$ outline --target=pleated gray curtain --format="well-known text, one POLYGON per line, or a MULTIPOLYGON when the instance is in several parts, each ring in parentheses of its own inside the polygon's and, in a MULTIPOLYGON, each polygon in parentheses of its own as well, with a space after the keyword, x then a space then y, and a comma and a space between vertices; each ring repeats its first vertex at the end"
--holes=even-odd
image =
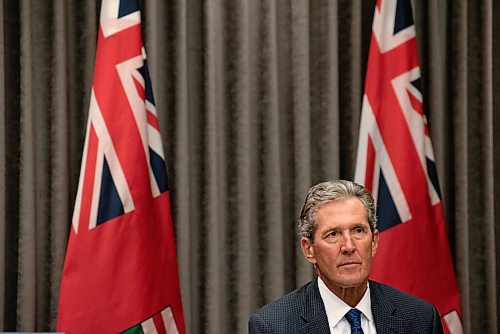
MULTIPOLYGON (((260 306, 309 280, 314 274, 298 249, 295 222, 307 190, 313 183, 331 178, 353 178, 364 77, 375 1, 329 0, 144 0, 143 4, 144 36, 169 171, 182 295, 188 333, 245 333, 249 315, 260 306)), ((0 329, 8 331, 46 331, 55 330, 61 273, 80 167, 93 71, 100 1, 54 0, 50 1, 0 1, 0 215, 0 329)), ((424 107, 428 113, 445 207, 449 239, 462 300, 465 333, 498 333, 500 230, 498 219, 500 183, 500 122, 495 120, 500 106, 499 65, 500 5, 491 0, 463 1, 414 1, 414 12, 423 78, 424 107)))

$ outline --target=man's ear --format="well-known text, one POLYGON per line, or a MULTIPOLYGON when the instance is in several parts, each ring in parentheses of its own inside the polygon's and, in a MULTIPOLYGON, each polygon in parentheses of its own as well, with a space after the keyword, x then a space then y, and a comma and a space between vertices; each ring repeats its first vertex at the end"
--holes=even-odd
POLYGON ((375 255, 377 250, 379 238, 379 232, 378 230, 374 230, 373 234, 372 243, 372 258, 375 255))
POLYGON ((314 249, 312 241, 309 238, 303 237, 301 239, 301 246, 303 253, 305 257, 310 263, 315 264, 317 262, 315 258, 314 249))

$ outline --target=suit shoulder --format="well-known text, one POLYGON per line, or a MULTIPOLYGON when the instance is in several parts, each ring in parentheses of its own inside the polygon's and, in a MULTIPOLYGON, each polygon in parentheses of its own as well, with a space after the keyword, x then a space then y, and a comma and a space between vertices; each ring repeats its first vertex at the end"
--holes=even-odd
POLYGON ((376 330, 387 325, 382 319, 386 319, 388 315, 400 320, 404 328, 404 333, 434 333, 443 334, 443 329, 439 315, 435 306, 428 302, 395 288, 378 282, 370 281, 370 289, 372 305, 372 310, 374 311, 375 323, 379 322, 376 330))
POLYGON ((398 306, 403 306, 407 309, 413 307, 420 309, 433 309, 435 306, 424 300, 407 293, 394 287, 378 282, 370 281, 370 289, 378 289, 393 305, 398 306))
POLYGON ((311 282, 309 282, 303 286, 287 294, 280 298, 265 305, 254 313, 249 320, 249 333, 293 333, 299 327, 302 325, 300 315, 306 299, 311 282))

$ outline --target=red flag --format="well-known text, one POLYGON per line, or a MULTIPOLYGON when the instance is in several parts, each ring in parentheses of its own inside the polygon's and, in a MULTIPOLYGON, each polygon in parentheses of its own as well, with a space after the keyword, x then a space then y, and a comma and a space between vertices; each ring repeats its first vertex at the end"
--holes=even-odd
POLYGON ((146 330, 154 327, 158 333, 185 333, 179 282, 166 166, 141 33, 141 18, 138 0, 102 0, 94 77, 80 179, 61 284, 58 325, 58 331, 69 333, 109 333, 146 330))
POLYGON ((410 0, 379 0, 376 5, 369 54, 362 110, 355 180, 371 191, 376 201, 380 236, 380 242, 373 264, 371 278, 392 285, 430 302, 437 306, 447 333, 462 333, 461 312, 458 288, 454 274, 445 225, 443 210, 432 145, 423 106, 420 70, 418 60, 416 35, 410 0))

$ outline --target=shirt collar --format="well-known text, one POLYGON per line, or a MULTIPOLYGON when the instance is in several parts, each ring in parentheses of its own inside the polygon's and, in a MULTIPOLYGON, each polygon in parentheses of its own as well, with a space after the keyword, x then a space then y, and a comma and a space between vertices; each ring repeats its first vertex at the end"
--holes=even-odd
MULTIPOLYGON (((318 286, 320 294, 324 304, 330 328, 336 326, 338 323, 351 308, 351 307, 330 291, 323 281, 318 276, 318 286)), ((371 309, 370 286, 371 285, 367 284, 367 288, 362 298, 355 308, 361 311, 361 312, 370 322, 374 322, 373 315, 371 309)))

